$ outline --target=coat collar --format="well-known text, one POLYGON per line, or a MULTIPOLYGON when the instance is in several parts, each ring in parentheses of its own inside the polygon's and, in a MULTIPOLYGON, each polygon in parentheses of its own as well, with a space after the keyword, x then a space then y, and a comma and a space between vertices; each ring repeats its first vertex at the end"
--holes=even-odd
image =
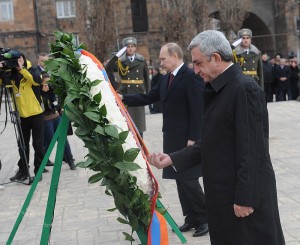
MULTIPOLYGON (((249 49, 249 54, 254 53, 256 55, 260 53, 260 52, 257 48, 257 47, 252 44, 250 44, 249 49)), ((240 45, 238 45, 235 49, 237 55, 240 55, 244 53, 246 51, 244 51, 245 49, 240 45)))
POLYGON ((217 92, 218 92, 230 82, 234 79, 239 72, 241 72, 241 68, 240 68, 239 64, 233 64, 226 70, 216 78, 212 81, 210 82, 212 87, 216 93, 217 92), (232 79, 227 79, 230 78, 232 79))

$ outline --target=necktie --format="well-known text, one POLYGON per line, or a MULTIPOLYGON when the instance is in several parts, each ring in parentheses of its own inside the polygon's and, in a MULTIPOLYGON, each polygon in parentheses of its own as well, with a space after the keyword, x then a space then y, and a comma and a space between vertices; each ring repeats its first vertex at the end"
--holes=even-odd
POLYGON ((168 83, 168 87, 170 87, 174 78, 174 77, 173 73, 170 73, 168 83))
POLYGON ((131 62, 133 61, 133 57, 131 57, 129 58, 131 62))

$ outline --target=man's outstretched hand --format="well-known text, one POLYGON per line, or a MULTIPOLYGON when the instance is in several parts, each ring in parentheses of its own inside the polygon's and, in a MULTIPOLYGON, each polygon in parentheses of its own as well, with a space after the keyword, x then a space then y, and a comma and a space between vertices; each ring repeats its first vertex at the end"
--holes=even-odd
POLYGON ((168 154, 160 153, 157 154, 153 153, 148 156, 148 160, 150 163, 152 165, 159 169, 161 169, 169 166, 173 164, 172 160, 171 159, 168 154))

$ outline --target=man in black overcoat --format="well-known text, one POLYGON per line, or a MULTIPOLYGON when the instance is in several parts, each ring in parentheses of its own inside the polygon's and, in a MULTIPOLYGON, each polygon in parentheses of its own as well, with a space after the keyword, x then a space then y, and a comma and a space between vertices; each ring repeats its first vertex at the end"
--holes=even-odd
POLYGON ((286 98, 287 96, 289 101, 290 100, 292 99, 290 87, 290 82, 291 70, 289 65, 286 65, 286 59, 282 58, 280 59, 280 63, 278 66, 274 67, 274 75, 278 81, 279 101, 286 101, 288 99, 286 98))
MULTIPOLYGON (((195 141, 200 139, 200 133, 202 120, 203 104, 203 99, 202 95, 204 87, 204 83, 183 62, 183 53, 181 48, 175 43, 168 43, 161 48, 160 55, 161 66, 169 73, 162 77, 158 85, 152 88, 150 92, 146 94, 124 95, 123 102, 129 106, 139 106, 151 104, 161 99, 162 106, 163 122, 163 149, 165 153, 170 153, 182 149, 188 145, 192 145, 195 141), (175 77, 170 81, 172 75, 175 77)), ((202 174, 200 164, 186 171, 177 174, 172 167, 164 169, 163 174, 163 178, 170 179, 176 179, 177 186, 180 202, 182 207, 183 215, 186 216, 184 224, 178 228, 183 232, 193 228, 197 228, 193 236, 202 236, 208 232, 207 219, 204 194, 198 179, 202 174)))
POLYGON ((244 74, 238 64, 232 64, 232 53, 230 45, 222 32, 212 30, 208 30, 197 35, 191 42, 189 47, 194 65, 194 71, 202 77, 205 83, 203 124, 201 141, 178 152, 168 154, 153 154, 148 158, 155 167, 162 168, 172 165, 178 173, 195 166, 201 162, 202 166, 211 242, 212 245, 284 245, 285 243, 280 221, 278 208, 275 176, 269 154, 268 133, 268 113, 264 93, 254 79, 244 74))

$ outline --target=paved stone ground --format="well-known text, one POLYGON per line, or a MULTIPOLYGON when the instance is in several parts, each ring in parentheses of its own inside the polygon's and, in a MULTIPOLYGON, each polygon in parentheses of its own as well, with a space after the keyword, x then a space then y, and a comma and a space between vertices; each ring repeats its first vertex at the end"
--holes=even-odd
MULTIPOLYGON (((118 216, 117 212, 110 213, 105 210, 114 207, 112 198, 105 195, 103 189, 97 184, 88 184, 88 179, 92 172, 82 169, 71 171, 67 164, 63 164, 57 197, 54 220, 49 244, 56 245, 68 244, 73 245, 119 245, 130 244, 124 241, 122 231, 130 232, 127 226, 119 224, 116 220, 118 216)), ((270 151, 273 164, 276 173, 280 214, 287 245, 300 245, 300 184, 299 180, 300 172, 300 153, 299 149, 300 127, 300 102, 291 101, 289 102, 272 103, 268 104, 270 119, 270 151)), ((0 157, 3 167, 0 173, 0 184, 4 184, 5 190, 0 191, 0 244, 5 244, 14 224, 29 190, 29 186, 16 183, 10 183, 8 178, 14 175, 18 158, 18 153, 12 124, 9 123, 5 131, 0 137, 0 157)), ((40 239, 51 177, 52 167, 47 167, 51 172, 43 174, 43 179, 38 185, 31 203, 16 234, 13 244, 18 245, 36 245, 40 243, 40 239)), ((160 184, 161 192, 163 196, 162 202, 178 224, 182 224, 183 220, 174 180, 161 180, 161 171, 153 170, 160 184)), ((162 150, 162 136, 161 132, 162 122, 161 114, 147 115, 147 132, 143 135, 150 152, 157 152, 162 150)), ((69 139, 76 162, 82 160, 86 152, 81 141, 72 135, 69 139)), ((208 235, 198 238, 193 238, 191 231, 184 234, 188 240, 187 244, 197 244, 206 245, 210 244, 208 235)), ((170 244, 182 244, 169 227, 169 234, 170 244)), ((4 117, 3 112, 0 116, 0 126, 1 132, 4 124, 4 117)), ((54 153, 50 158, 54 161, 54 153)), ((31 166, 33 157, 31 154, 31 166)))

